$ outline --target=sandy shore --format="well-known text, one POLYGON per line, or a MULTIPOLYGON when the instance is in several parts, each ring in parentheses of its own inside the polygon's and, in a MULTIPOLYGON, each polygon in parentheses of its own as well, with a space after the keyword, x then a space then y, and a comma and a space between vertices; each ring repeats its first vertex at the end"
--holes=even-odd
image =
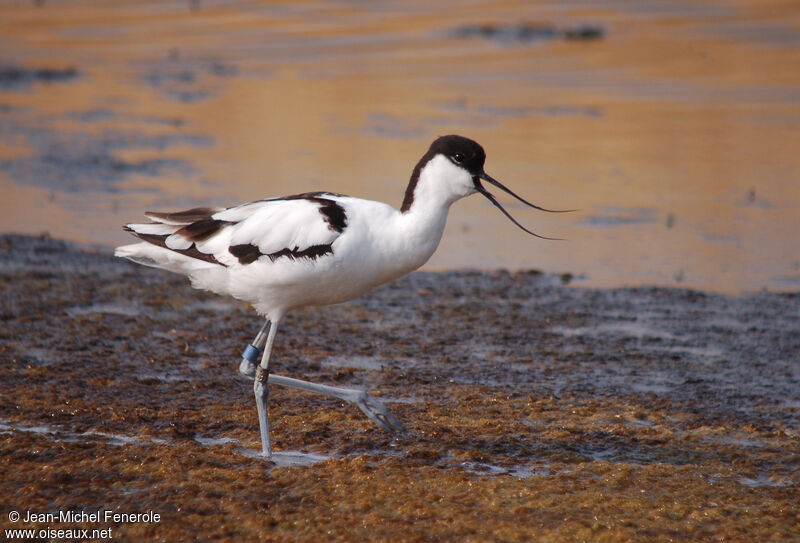
POLYGON ((538 273, 476 272, 417 273, 351 303, 290 314, 277 339, 274 362, 276 373, 342 386, 363 387, 381 398, 409 429, 402 437, 386 434, 349 405, 273 386, 270 405, 277 464, 257 458, 259 443, 251 382, 236 374, 240 352, 260 326, 259 318, 243 304, 192 290, 182 278, 128 264, 105 252, 40 238, 3 235, 0 244, 0 528, 108 529, 117 540, 356 541, 797 541, 800 536, 800 423, 800 294, 760 293, 729 297, 688 290, 649 288, 597 290, 572 287, 561 278, 538 273), (59 511, 158 514, 133 521, 63 521, 59 511), (55 518, 24 522, 26 513, 55 513, 55 518), (23 520, 11 522, 10 511, 20 512, 23 520))

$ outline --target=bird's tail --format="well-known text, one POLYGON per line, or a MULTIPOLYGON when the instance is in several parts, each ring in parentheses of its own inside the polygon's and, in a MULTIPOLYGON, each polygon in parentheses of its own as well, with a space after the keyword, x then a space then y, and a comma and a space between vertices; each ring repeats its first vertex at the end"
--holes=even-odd
POLYGON ((136 263, 151 267, 158 268, 185 275, 189 275, 194 271, 211 265, 183 255, 168 249, 145 242, 141 242, 122 246, 115 248, 115 256, 126 258, 136 263))

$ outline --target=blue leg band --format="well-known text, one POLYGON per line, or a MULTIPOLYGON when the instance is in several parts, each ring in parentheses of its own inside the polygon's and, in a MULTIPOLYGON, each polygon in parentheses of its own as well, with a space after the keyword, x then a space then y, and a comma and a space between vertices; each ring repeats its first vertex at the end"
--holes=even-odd
POLYGON ((261 354, 261 350, 257 348, 250 344, 248 344, 245 350, 242 355, 242 359, 243 358, 253 363, 258 363, 261 354))

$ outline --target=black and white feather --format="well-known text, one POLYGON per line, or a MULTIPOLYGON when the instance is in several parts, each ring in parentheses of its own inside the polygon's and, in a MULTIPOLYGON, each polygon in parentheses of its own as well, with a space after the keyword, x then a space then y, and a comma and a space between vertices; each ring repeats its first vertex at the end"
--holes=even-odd
POLYGON ((281 258, 293 259, 304 258, 313 260, 333 253, 333 243, 346 229, 347 217, 343 207, 335 199, 343 196, 324 193, 307 193, 287 197, 257 201, 230 208, 197 208, 175 213, 145 212, 151 223, 127 224, 125 229, 155 247, 173 252, 175 256, 167 261, 152 258, 152 254, 165 255, 162 251, 143 250, 142 244, 118 248, 117 254, 146 265, 184 272, 205 268, 210 265, 226 267, 248 265, 265 258, 272 262, 281 258))

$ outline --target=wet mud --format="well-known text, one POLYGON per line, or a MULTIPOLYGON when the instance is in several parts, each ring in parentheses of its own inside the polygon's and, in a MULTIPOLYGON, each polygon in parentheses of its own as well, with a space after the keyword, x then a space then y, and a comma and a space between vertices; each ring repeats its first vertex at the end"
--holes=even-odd
POLYGON ((3 234, 0 247, 0 527, 42 528, 44 524, 9 523, 7 511, 111 511, 159 514, 159 522, 49 523, 49 528, 111 528, 119 540, 361 541, 796 541, 800 535, 800 423, 800 294, 760 293, 729 297, 688 290, 652 288, 602 290, 573 287, 559 277, 532 271, 416 273, 345 305, 301 310, 289 316, 278 334, 273 360, 275 373, 346 387, 362 387, 383 401, 408 428, 401 436, 383 432, 351 405, 302 392, 272 386, 270 404, 275 462, 259 459, 258 423, 250 382, 236 372, 241 351, 261 326, 258 317, 242 303, 192 290, 182 278, 115 260, 108 251, 42 238, 3 234))

